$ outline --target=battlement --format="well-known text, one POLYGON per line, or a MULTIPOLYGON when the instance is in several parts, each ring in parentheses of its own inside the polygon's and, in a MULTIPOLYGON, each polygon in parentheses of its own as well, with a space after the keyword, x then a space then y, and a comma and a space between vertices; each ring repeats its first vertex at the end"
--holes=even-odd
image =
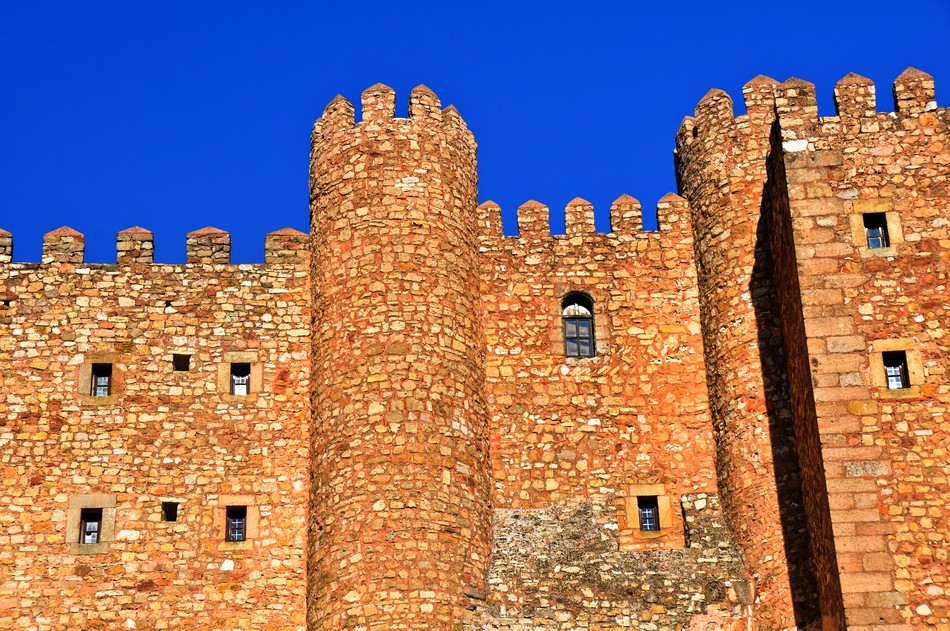
POLYGON ((479 224, 483 237, 504 240, 512 243, 516 240, 541 241, 550 239, 559 240, 567 239, 581 242, 585 239, 596 238, 619 242, 633 238, 653 236, 658 238, 667 232, 688 230, 688 201, 673 193, 668 193, 657 202, 657 231, 643 230, 642 205, 636 198, 626 194, 622 195, 610 205, 610 232, 598 232, 595 227, 594 206, 587 200, 577 197, 570 201, 564 209, 565 221, 565 234, 552 234, 550 226, 550 207, 540 202, 531 199, 517 208, 518 235, 503 235, 500 205, 491 200, 479 204, 479 224))
POLYGON ((315 122, 312 133, 312 140, 315 147, 325 140, 345 131, 354 131, 360 134, 372 135, 386 128, 405 126, 400 131, 422 128, 437 130, 464 138, 474 152, 475 140, 457 109, 452 105, 443 108, 437 95, 425 85, 419 85, 411 90, 409 98, 408 118, 396 118, 395 113, 395 90, 379 82, 365 90, 361 96, 361 121, 355 119, 356 110, 352 102, 341 95, 334 97, 326 107, 321 117, 315 122))
MULTIPOLYGON (((186 238, 186 260, 188 265, 231 265, 231 238, 228 232, 212 227, 208 227, 189 233, 186 238)), ((291 228, 285 228, 267 234, 265 238, 265 265, 306 266, 309 260, 309 235, 291 228)), ((42 264, 85 264, 85 238, 83 234, 69 227, 65 226, 45 234, 43 240, 42 264)), ((121 266, 154 265, 154 241, 152 232, 138 226, 117 232, 116 247, 117 256, 116 265, 121 266)), ((12 262, 13 248, 13 235, 0 228, 0 264, 12 262)))
POLYGON ((895 125, 902 119, 918 117, 927 112, 946 112, 945 108, 938 108, 935 98, 934 77, 910 66, 893 82, 894 112, 877 112, 876 85, 869 79, 852 72, 837 82, 834 89, 835 116, 819 117, 815 84, 796 78, 791 78, 781 83, 761 75, 753 79, 742 88, 747 113, 739 116, 734 115, 733 101, 726 92, 716 89, 710 90, 697 104, 694 116, 685 117, 676 136, 677 149, 688 147, 698 140, 721 138, 737 130, 763 123, 770 124, 776 115, 782 120, 783 140, 787 143, 786 150, 800 150, 805 131, 821 123, 829 123, 864 132, 875 132, 895 125))

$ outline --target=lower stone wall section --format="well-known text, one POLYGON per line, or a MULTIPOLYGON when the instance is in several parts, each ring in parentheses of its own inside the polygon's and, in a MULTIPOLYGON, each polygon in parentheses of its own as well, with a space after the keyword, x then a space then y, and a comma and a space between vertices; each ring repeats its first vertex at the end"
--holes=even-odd
POLYGON ((595 629, 602 631, 633 629, 656 631, 679 629, 746 629, 754 595, 735 545, 722 517, 717 495, 693 494, 681 498, 685 527, 686 549, 633 552, 620 552, 615 507, 586 502, 541 509, 495 510, 493 525, 492 563, 488 578, 489 591, 477 609, 471 631, 534 631, 542 629, 595 629))

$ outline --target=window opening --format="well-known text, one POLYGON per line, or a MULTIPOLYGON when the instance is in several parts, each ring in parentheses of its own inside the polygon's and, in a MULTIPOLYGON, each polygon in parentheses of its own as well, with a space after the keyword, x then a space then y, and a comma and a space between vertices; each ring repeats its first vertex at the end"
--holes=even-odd
POLYGON ((863 218, 868 248, 877 249, 889 247, 890 243, 887 227, 886 217, 886 213, 864 213, 863 218))
POLYGON ((103 508, 82 508, 80 516, 80 526, 79 543, 84 544, 95 544, 99 543, 101 535, 103 512, 103 508))
POLYGON ((637 498, 640 526, 640 530, 645 531, 660 531, 659 520, 658 501, 656 496, 641 496, 637 498))
POLYGON ((246 540, 247 510, 247 506, 228 506, 226 509, 226 527, 225 540, 228 542, 240 542, 246 540))
POLYGON ((250 391, 250 363, 231 363, 231 394, 236 395, 248 395, 250 391))
POLYGON ((173 354, 173 363, 174 371, 179 372, 186 372, 190 370, 190 364, 191 356, 186 354, 173 354))
POLYGON ((104 397, 109 396, 111 390, 112 372, 112 364, 108 363, 95 363, 92 365, 91 378, 91 396, 104 397))
POLYGON ((562 312, 564 331, 565 355, 569 357, 594 357, 595 351, 593 313, 593 302, 588 295, 576 292, 572 292, 565 297, 562 302, 562 312))
POLYGON ((887 385, 887 389, 904 389, 910 386, 909 381, 907 360, 905 351, 888 351, 882 353, 887 385))
POLYGON ((178 522, 178 514, 179 502, 162 502, 162 519, 166 522, 178 522))

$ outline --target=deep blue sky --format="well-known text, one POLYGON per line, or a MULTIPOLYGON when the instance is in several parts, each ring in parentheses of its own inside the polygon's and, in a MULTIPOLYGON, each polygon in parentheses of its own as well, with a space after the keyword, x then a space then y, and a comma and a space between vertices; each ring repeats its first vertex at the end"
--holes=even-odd
POLYGON ((39 261, 42 234, 66 223, 87 235, 87 262, 115 262, 114 233, 136 224, 155 231, 157 261, 182 261, 186 233, 209 224, 232 232, 235 262, 262 261, 264 233, 287 226, 308 230, 307 164, 310 126, 337 92, 358 103, 360 91, 379 81, 397 89, 397 115, 405 112, 410 88, 422 82, 460 110, 479 141, 480 200, 493 199, 504 207, 509 232, 514 208, 530 198, 545 202, 557 213, 576 195, 591 200, 600 214, 623 192, 638 197, 648 211, 675 185, 672 152, 677 125, 712 86, 731 93, 741 113, 741 86, 759 73, 783 80, 793 75, 817 83, 821 114, 833 114, 833 84, 851 70, 872 78, 878 85, 878 110, 890 111, 892 80, 909 64, 933 74, 940 106, 950 105, 950 2, 943 0, 834 2, 829 0, 701 2, 566 2, 132 2, 4 2, 0 8, 0 226, 14 233, 16 261, 39 261))

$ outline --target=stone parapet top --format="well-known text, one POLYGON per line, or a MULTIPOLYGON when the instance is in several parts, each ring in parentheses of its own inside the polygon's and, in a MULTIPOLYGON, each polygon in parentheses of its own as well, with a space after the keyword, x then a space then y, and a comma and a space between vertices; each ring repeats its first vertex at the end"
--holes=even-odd
MULTIPOLYGON (((310 235, 291 228, 284 228, 265 235, 265 264, 281 264, 304 265, 309 261, 310 235)), ((230 264, 230 233, 216 228, 206 227, 187 234, 187 263, 192 264, 212 263, 219 264, 230 264)), ((83 234, 67 226, 63 226, 44 235, 42 264, 57 263, 81 264, 85 262, 85 238, 83 234)), ((116 239, 116 265, 154 264, 154 240, 152 231, 136 226, 118 232, 116 239)), ((13 234, 0 228, 0 264, 12 264, 13 234)))

